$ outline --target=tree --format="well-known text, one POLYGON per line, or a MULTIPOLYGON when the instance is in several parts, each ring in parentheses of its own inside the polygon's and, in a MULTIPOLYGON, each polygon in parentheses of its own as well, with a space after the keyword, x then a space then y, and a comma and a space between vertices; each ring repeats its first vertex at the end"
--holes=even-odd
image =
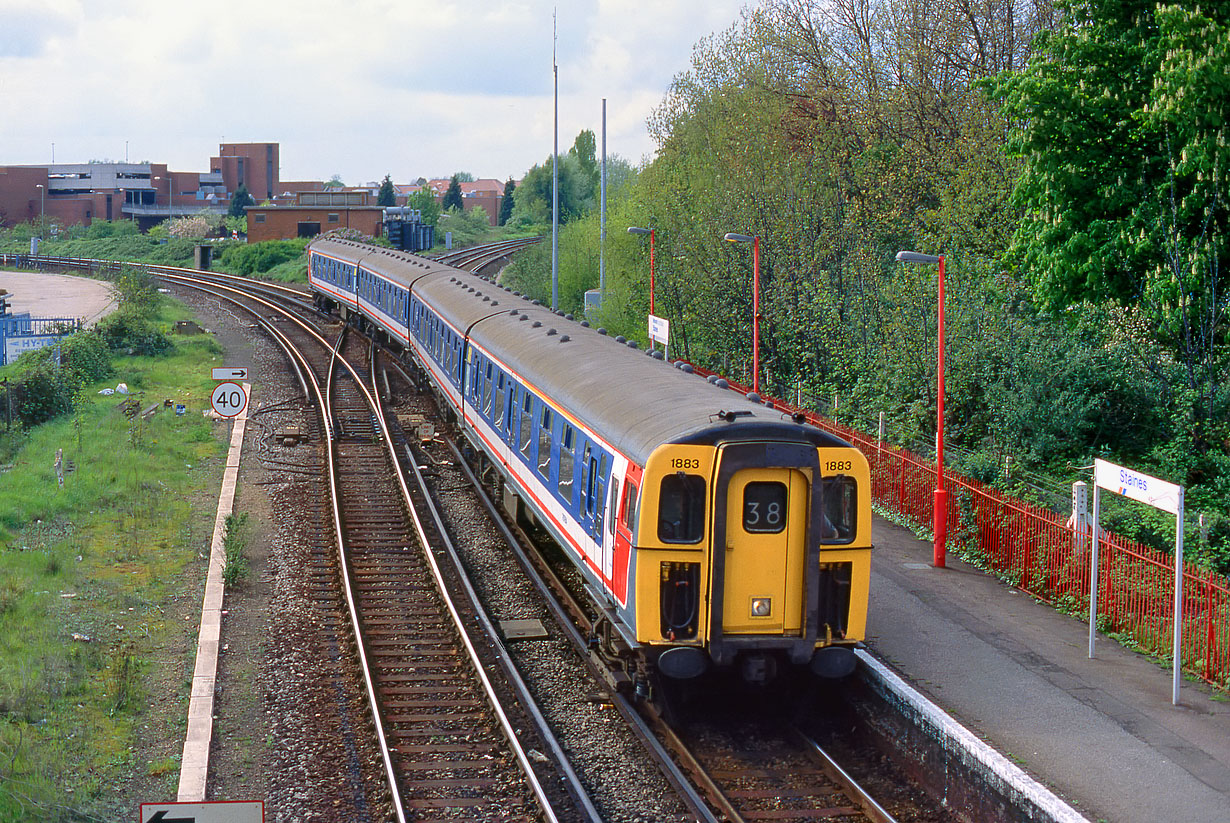
POLYGON ((326 190, 331 189, 340 189, 346 187, 339 174, 333 174, 330 179, 323 184, 323 186, 326 190))
POLYGON ((431 190, 427 188, 423 188, 410 194, 407 199, 407 207, 420 211, 423 223, 429 225, 436 225, 441 211, 440 206, 431 190))
POLYGON ((458 174, 454 174, 451 178, 448 188, 441 201, 441 205, 442 209, 447 210, 452 209, 463 210, 464 206, 459 176, 458 174))
POLYGON ((396 203, 396 193, 390 177, 387 173, 380 186, 377 198, 377 205, 382 206, 394 206, 396 203))
POLYGON ((505 185, 498 218, 498 224, 502 226, 506 224, 508 220, 512 215, 514 203, 514 193, 516 185, 510 176, 505 185))
POLYGON ((228 216, 235 217, 243 217, 245 214, 245 208, 254 204, 254 200, 245 185, 241 183, 233 195, 230 204, 228 211, 228 216))
MULTIPOLYGON (((531 167, 515 191, 512 222, 528 225, 550 225, 552 218, 552 170, 551 161, 549 157, 544 164, 531 167)), ((559 219, 562 224, 583 214, 585 209, 584 180, 576 159, 571 155, 564 155, 559 158, 558 170, 559 186, 559 219)))
POLYGON ((1043 304, 1055 310, 1085 301, 1112 300, 1139 312, 1186 365, 1188 389, 1200 397, 1205 419, 1214 417, 1220 371, 1217 353, 1227 340, 1225 294, 1230 285, 1230 209, 1225 186, 1230 177, 1230 151, 1224 136, 1230 117, 1230 7, 1218 3, 1198 11, 1143 0, 1061 0, 1063 26, 1040 37, 1040 49, 1024 70, 1001 76, 993 86, 1014 126, 1008 149, 1025 161, 1013 198, 1024 213, 1010 249, 1043 304))
POLYGON ((458 171, 452 177, 461 183, 473 183, 475 180, 473 174, 465 171, 458 171))
POLYGON ((600 181, 600 171, 596 156, 596 141, 594 131, 586 129, 580 132, 569 151, 569 155, 577 161, 577 165, 584 176, 585 186, 585 198, 592 203, 596 198, 600 181))

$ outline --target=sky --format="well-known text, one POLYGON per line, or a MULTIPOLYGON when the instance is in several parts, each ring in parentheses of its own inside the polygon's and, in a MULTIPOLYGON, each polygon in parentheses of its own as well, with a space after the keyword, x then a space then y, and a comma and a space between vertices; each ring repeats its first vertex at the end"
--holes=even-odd
POLYGON ((205 171, 222 142, 278 142, 283 181, 326 180, 336 174, 349 186, 392 177, 398 184, 465 171, 479 177, 519 179, 532 165, 548 162, 552 151, 552 16, 556 15, 560 152, 566 152, 582 128, 594 130, 601 154, 601 100, 607 99, 607 152, 637 164, 655 151, 645 123, 677 74, 688 69, 695 43, 736 23, 747 0, 335 0, 0 0, 0 165, 47 164, 96 161, 167 162, 173 171, 205 171))

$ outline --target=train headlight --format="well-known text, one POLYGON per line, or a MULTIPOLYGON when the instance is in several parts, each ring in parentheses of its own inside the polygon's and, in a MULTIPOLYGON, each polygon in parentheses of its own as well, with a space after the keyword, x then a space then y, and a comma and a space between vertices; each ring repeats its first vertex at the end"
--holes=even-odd
POLYGON ((756 617, 768 617, 771 613, 771 598, 763 597, 765 598, 753 598, 751 602, 751 616, 756 617))

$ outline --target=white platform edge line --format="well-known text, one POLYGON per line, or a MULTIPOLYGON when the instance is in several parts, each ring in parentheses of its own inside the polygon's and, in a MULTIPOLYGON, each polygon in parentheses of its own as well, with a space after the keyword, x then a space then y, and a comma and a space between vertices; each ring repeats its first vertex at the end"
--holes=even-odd
POLYGON ((1058 823, 1092 823, 1088 819, 967 729, 877 660, 865 650, 856 648, 855 653, 867 669, 889 689, 915 708, 926 720, 1003 781, 1006 785, 1028 798, 1043 812, 1058 823))
MULTIPOLYGON (((247 417, 251 404, 250 398, 243 411, 234 419, 211 542, 194 672, 205 670, 216 674, 220 640, 209 641, 209 637, 220 631, 224 586, 221 572, 225 562, 223 543, 226 519, 232 512, 241 452, 247 417), (211 599, 217 606, 210 606, 211 599)), ((201 802, 205 800, 216 676, 205 677, 194 674, 188 712, 189 726, 183 749, 176 802, 201 802), (191 718, 203 718, 205 723, 193 723, 191 718)), ((251 398, 251 384, 245 383, 243 388, 251 398)))

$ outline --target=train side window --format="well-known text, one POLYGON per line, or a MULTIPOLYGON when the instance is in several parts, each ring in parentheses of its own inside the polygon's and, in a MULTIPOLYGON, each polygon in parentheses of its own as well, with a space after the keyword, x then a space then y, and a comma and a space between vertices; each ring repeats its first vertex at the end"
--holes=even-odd
POLYGON ((550 475, 551 462, 552 417, 551 410, 544 404, 541 415, 539 431, 538 454, 538 472, 545 479, 549 479, 550 475))
POLYGON ((479 366, 475 361, 473 350, 471 348, 470 353, 469 361, 466 368, 467 374, 467 381, 471 403, 477 405, 481 395, 481 388, 479 384, 480 374, 480 370, 479 366))
POLYGON ((493 395, 492 388, 493 366, 489 361, 486 366, 485 379, 483 385, 483 414, 490 417, 492 410, 492 399, 493 395))
POLYGON ((503 429, 503 412, 504 408, 505 378, 502 372, 497 371, 496 386, 493 392, 493 402, 494 408, 492 412, 492 418, 497 429, 503 429))
POLYGON ((631 534, 635 537, 637 522, 637 499, 638 489, 637 485, 630 480, 626 480, 623 501, 623 507, 621 515, 621 520, 627 528, 631 534))
POLYGON ((523 389, 523 400, 520 418, 520 451, 527 463, 530 459, 530 448, 532 440, 533 418, 532 412, 533 408, 533 395, 523 389))
POLYGON ((582 507, 586 515, 592 517, 595 507, 594 493, 595 489, 596 462, 592 456, 592 446, 587 440, 584 447, 581 463, 581 479, 582 507))
POLYGON ((743 510, 743 528, 748 533, 779 533, 785 530, 787 506, 787 486, 782 482, 749 482, 744 489, 743 510))
POLYGON ((822 478, 822 503, 821 542, 828 544, 839 544, 852 542, 856 536, 858 523, 857 492, 857 481, 852 477, 843 475, 822 478))
POLYGON ((573 498, 574 476, 575 469, 574 446, 574 428, 569 424, 563 423, 560 443, 559 466, 558 487, 560 494, 571 509, 573 498))
POLYGON ((613 535, 615 532, 615 524, 617 519, 617 514, 616 509, 618 501, 618 492, 619 488, 618 483, 611 483, 609 490, 608 508, 610 515, 608 523, 609 532, 613 535))
POLYGON ((697 543, 703 538, 705 529, 706 491, 706 482, 703 476, 679 472, 663 477, 661 482, 659 500, 658 539, 666 543, 697 543))

